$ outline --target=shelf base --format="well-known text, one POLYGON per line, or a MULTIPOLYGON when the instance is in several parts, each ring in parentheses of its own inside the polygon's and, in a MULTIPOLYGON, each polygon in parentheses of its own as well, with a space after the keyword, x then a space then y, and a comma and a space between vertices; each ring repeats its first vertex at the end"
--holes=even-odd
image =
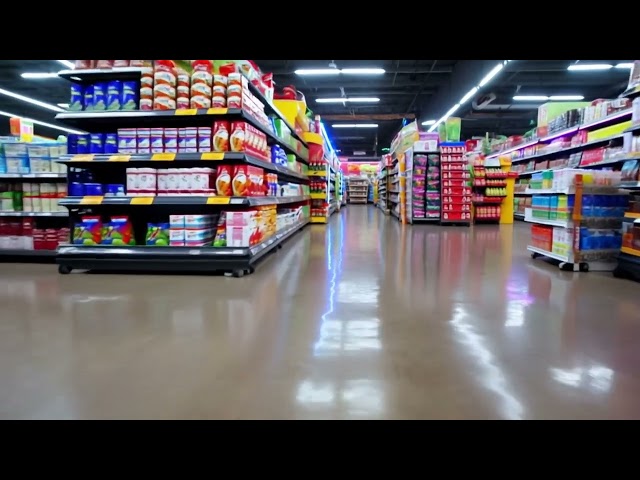
POLYGON ((253 273, 256 263, 267 254, 278 248, 288 239, 305 226, 309 222, 304 222, 289 228, 258 245, 248 248, 226 248, 204 247, 199 248, 179 247, 123 247, 64 245, 60 247, 56 260, 61 274, 66 274, 74 270, 119 271, 134 271, 200 273, 229 272, 235 277, 241 277, 248 273, 253 273))
POLYGON ((618 263, 613 272, 614 277, 632 280, 636 282, 640 282, 640 257, 638 257, 624 253, 620 253, 617 259, 618 263))
POLYGON ((0 249, 0 263, 37 263, 50 264, 55 263, 57 252, 54 250, 33 250, 11 249, 0 249))

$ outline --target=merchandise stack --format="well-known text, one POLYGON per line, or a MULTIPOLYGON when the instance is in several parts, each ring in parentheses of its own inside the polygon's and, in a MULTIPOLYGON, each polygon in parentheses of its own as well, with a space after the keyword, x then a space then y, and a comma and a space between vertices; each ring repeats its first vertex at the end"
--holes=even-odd
POLYGON ((348 193, 349 203, 356 204, 367 204, 369 196, 369 186, 370 186, 368 178, 364 177, 348 177, 348 193))
POLYGON ((23 139, 15 132, 16 136, 0 137, 0 256, 4 260, 21 260, 27 257, 50 260, 54 258, 58 244, 68 240, 67 211, 59 202, 66 196, 66 167, 55 162, 60 156, 66 154, 67 144, 59 142, 23 139))
POLYGON ((614 262, 622 244, 621 226, 623 217, 628 208, 629 196, 617 188, 620 182, 620 172, 587 170, 583 169, 562 169, 554 171, 544 172, 542 176, 532 178, 527 193, 531 195, 531 207, 525 210, 525 221, 532 223, 532 241, 528 248, 532 253, 532 257, 542 256, 559 260, 561 269, 576 271, 598 270, 603 271, 612 271, 615 266, 614 262))

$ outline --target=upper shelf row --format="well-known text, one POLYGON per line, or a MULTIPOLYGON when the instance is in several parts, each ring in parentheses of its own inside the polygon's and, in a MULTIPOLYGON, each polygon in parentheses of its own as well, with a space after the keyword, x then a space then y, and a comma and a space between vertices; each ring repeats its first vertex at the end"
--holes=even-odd
MULTIPOLYGON (((168 127, 191 126, 202 126, 209 125, 212 120, 229 117, 244 120, 265 133, 270 140, 282 146, 287 152, 295 155, 305 163, 308 163, 307 144, 296 131, 282 114, 254 85, 249 82, 248 87, 251 92, 265 107, 265 113, 282 121, 289 129, 292 137, 305 147, 303 151, 298 150, 276 134, 270 125, 266 125, 253 116, 249 111, 239 108, 221 108, 164 110, 70 111, 56 115, 56 119, 66 124, 91 133, 97 133, 103 131, 105 127, 118 127, 116 128, 161 126, 168 127)), ((85 84, 111 80, 140 80, 142 69, 133 67, 104 70, 100 69, 82 70, 67 70, 59 72, 59 76, 73 82, 85 84)))

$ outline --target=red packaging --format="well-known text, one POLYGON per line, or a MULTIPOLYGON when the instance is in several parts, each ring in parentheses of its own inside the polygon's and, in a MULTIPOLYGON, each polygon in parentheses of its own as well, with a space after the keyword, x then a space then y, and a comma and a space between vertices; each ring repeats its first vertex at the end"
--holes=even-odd
POLYGON ((76 60, 75 63, 75 69, 77 70, 94 68, 95 62, 94 60, 76 60))
POLYGON ((45 238, 46 250, 56 250, 58 245, 58 233, 56 229, 45 229, 45 238))
POLYGON ((230 150, 236 152, 244 152, 263 159, 269 159, 267 140, 265 134, 254 127, 244 122, 234 122, 231 124, 230 141, 230 150))
POLYGON ((233 189, 233 195, 243 197, 252 196, 253 188, 254 188, 251 184, 251 175, 250 171, 253 166, 247 165, 236 165, 234 169, 232 185, 233 189))
POLYGON ((214 152, 225 152, 229 151, 229 137, 230 123, 227 121, 217 121, 213 123, 212 138, 212 148, 214 152))
POLYGON ((217 196, 233 196, 233 180, 234 170, 233 166, 227 165, 220 165, 217 169, 216 186, 217 196))
POLYGON ((96 64, 96 68, 101 69, 109 69, 113 68, 114 62, 114 60, 98 60, 96 64))
POLYGON ((46 250, 47 248, 46 238, 46 234, 44 229, 33 229, 33 242, 35 250, 46 250))
POLYGON ((113 67, 120 68, 125 67, 129 67, 130 65, 130 60, 114 60, 113 67))

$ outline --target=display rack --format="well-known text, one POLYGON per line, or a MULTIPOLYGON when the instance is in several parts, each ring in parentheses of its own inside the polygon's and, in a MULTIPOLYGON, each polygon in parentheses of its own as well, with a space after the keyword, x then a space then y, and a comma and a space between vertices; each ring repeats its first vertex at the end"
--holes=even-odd
POLYGON ((370 184, 368 178, 364 177, 348 177, 348 195, 349 203, 356 204, 368 204, 369 190, 370 184))
POLYGON ((59 199, 65 196, 66 188, 66 169, 55 162, 59 155, 66 153, 66 144, 54 141, 35 140, 30 137, 0 137, 0 262, 25 262, 49 263, 54 261, 58 244, 65 241, 69 237, 68 222, 68 211, 59 205, 59 199))
POLYGON ((472 192, 470 187, 466 186, 471 177, 466 158, 464 157, 465 145, 462 141, 456 143, 442 143, 440 146, 441 155, 440 159, 441 163, 442 181, 442 211, 441 224, 446 225, 464 225, 469 226, 471 222, 472 198, 472 192))
POLYGON ((532 241, 527 248, 532 254, 533 259, 541 256, 557 260, 561 269, 568 271, 613 271, 615 266, 615 259, 620 247, 615 244, 621 241, 619 233, 627 199, 618 188, 604 185, 588 185, 583 183, 583 174, 572 170, 557 172, 573 179, 569 186, 556 186, 546 185, 547 188, 533 188, 526 191, 532 196, 532 208, 526 208, 524 220, 532 224, 532 241))
POLYGON ((496 222, 500 222, 501 216, 502 205, 507 195, 507 181, 508 173, 501 169, 499 159, 494 159, 498 163, 493 163, 491 159, 487 160, 482 155, 478 155, 471 160, 471 164, 473 197, 473 217, 474 223, 496 222))
POLYGON ((388 200, 389 194, 389 183, 390 155, 383 155, 380 162, 381 167, 377 177, 378 194, 377 205, 385 214, 389 215, 390 213, 388 200))
MULTIPOLYGON (((60 246, 57 261, 60 273, 69 273, 73 270, 135 270, 206 272, 221 271, 237 277, 253 272, 257 261, 280 246, 309 222, 310 195, 307 172, 310 146, 302 139, 303 135, 252 83, 242 80, 243 108, 213 108, 203 109, 67 112, 57 115, 56 120, 92 132, 115 132, 123 128, 209 127, 219 121, 243 121, 265 137, 269 145, 277 145, 292 158, 278 163, 272 148, 271 157, 248 150, 253 144, 244 143, 244 151, 229 152, 229 145, 221 148, 214 140, 206 149, 194 153, 166 150, 154 153, 122 151, 111 155, 71 154, 59 160, 73 168, 74 175, 90 174, 94 185, 127 186, 114 195, 101 194, 70 195, 59 203, 68 209, 74 234, 71 243, 60 246), (144 186, 144 180, 136 179, 132 169, 150 172, 149 176, 169 176, 172 169, 205 171, 206 179, 216 172, 215 188, 205 189, 206 193, 181 188, 162 190, 158 179, 157 190, 149 187, 133 193, 130 189, 135 180, 144 186), (92 236, 84 245, 75 233, 85 233, 87 215, 94 223, 112 217, 106 231, 115 232, 113 217, 124 218, 131 238, 128 244, 119 237, 110 244, 99 243, 92 236), (159 242, 152 234, 163 229, 171 217, 171 245, 159 242), (185 226, 185 216, 202 223, 192 230, 185 226), (178 221, 182 218, 182 229, 173 229, 174 218, 178 221), (173 243, 174 233, 182 236, 173 243), (227 194, 232 191, 243 195, 227 194)), ((100 79, 120 80, 122 72, 114 71, 73 71, 73 75, 61 75, 75 82, 90 82, 100 79)), ((136 72, 126 71, 126 78, 135 78, 136 72)), ((70 194, 79 186, 69 183, 70 194)))

